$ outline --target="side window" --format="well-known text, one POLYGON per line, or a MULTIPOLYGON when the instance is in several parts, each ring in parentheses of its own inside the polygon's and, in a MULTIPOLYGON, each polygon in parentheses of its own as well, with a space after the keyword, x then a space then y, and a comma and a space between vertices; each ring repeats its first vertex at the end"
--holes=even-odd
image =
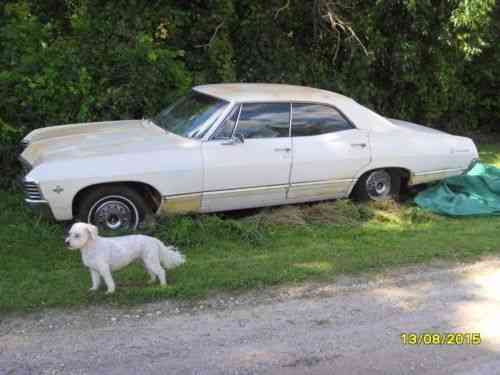
POLYGON ((221 125, 216 129, 212 138, 215 139, 227 139, 232 137, 233 131, 237 121, 239 113, 240 108, 239 104, 233 108, 232 112, 228 115, 221 125))
POLYGON ((245 139, 258 138, 288 137, 289 135, 290 104, 286 103, 255 103, 251 104, 243 104, 238 123, 236 133, 241 134, 245 139))
POLYGON ((324 105, 312 104, 292 104, 292 136, 298 137, 303 136, 312 136, 335 132, 354 128, 335 108, 324 105))

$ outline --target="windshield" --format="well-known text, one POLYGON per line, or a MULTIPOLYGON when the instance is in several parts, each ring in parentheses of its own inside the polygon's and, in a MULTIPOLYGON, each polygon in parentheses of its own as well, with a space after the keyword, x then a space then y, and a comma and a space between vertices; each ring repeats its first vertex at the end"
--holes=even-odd
POLYGON ((189 94, 177 101, 169 107, 162 111, 152 120, 155 124, 168 131, 178 135, 190 138, 201 138, 220 115, 229 103, 223 100, 203 94, 192 90, 189 94))

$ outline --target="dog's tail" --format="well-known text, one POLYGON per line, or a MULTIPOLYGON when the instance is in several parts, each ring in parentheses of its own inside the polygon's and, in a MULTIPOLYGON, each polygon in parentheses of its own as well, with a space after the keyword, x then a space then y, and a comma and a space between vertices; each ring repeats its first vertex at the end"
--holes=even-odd
POLYGON ((160 260, 163 266, 168 270, 176 267, 182 265, 185 261, 185 256, 179 252, 177 248, 173 246, 166 246, 159 240, 159 250, 160 260))

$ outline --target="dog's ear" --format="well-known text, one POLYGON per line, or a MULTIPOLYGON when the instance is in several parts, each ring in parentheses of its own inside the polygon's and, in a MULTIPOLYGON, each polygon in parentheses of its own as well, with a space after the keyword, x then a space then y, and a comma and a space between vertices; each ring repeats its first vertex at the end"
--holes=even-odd
POLYGON ((89 230, 90 237, 92 240, 96 240, 98 235, 98 228, 95 226, 91 224, 88 224, 87 227, 88 232, 89 230))

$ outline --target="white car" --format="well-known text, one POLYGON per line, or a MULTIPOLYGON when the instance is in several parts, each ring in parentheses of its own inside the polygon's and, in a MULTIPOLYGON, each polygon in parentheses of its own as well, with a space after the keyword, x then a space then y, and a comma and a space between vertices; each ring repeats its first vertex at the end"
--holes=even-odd
POLYGON ((28 205, 59 220, 81 219, 109 229, 135 229, 148 213, 212 212, 340 198, 353 195, 360 199, 380 200, 397 195, 402 187, 430 182, 461 174, 477 160, 478 152, 472 140, 403 121, 385 118, 347 97, 331 92, 306 87, 271 84, 214 84, 194 87, 190 93, 151 119, 78 124, 40 128, 28 134, 23 141, 24 150, 20 157, 26 169, 24 188, 28 205))

